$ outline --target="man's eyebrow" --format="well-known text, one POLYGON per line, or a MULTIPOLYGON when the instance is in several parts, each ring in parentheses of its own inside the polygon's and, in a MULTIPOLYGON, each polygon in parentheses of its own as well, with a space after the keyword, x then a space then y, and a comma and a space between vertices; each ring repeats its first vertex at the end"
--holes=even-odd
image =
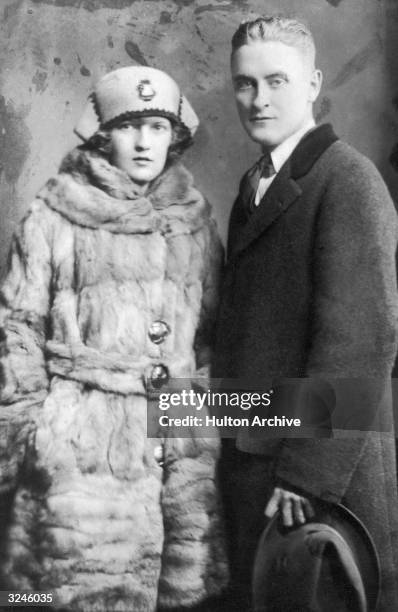
POLYGON ((280 71, 281 72, 277 72, 266 75, 266 77, 265 77, 267 80, 275 78, 282 78, 287 81, 290 80, 286 72, 280 71))
MULTIPOLYGON (((277 72, 266 74, 264 78, 268 80, 270 80, 276 78, 281 78, 287 81, 290 81, 289 77, 287 73, 282 71, 277 71, 277 72)), ((233 76, 233 82, 245 79, 248 80, 253 81, 253 82, 257 80, 256 78, 247 74, 243 73, 239 73, 233 76)))
POLYGON ((253 80, 251 81, 255 80, 254 78, 249 75, 243 73, 239 73, 233 76, 233 81, 242 79, 253 80))

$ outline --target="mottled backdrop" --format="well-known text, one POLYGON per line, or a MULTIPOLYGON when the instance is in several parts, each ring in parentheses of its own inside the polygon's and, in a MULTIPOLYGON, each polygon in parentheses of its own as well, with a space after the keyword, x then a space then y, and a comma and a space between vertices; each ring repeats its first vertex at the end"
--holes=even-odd
POLYGON ((0 7, 1 23, 0 52, 1 78, 0 113, 0 168, 1 216, 0 273, 4 268, 11 233, 35 193, 49 175, 55 172, 62 157, 77 141, 72 129, 93 83, 108 70, 134 63, 149 64, 169 72, 183 87, 202 120, 195 147, 188 152, 187 163, 194 171, 198 185, 214 204, 221 232, 225 236, 229 211, 241 174, 256 157, 257 151, 240 128, 232 97, 229 76, 229 44, 232 33, 242 20, 267 12, 293 13, 306 18, 314 30, 319 53, 319 65, 325 73, 324 88, 317 107, 318 120, 333 122, 337 133, 373 159, 383 174, 393 194, 398 198, 398 174, 392 165, 398 166, 398 97, 398 0, 93 0, 2 0, 0 7))

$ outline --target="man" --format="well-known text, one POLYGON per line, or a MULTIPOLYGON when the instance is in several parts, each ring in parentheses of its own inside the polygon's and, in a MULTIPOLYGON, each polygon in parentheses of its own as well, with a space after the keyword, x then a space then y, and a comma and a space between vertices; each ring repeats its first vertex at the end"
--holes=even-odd
POLYGON ((397 294, 394 258, 396 245, 396 215, 388 192, 373 163, 337 138, 330 125, 315 126, 312 109, 321 87, 322 75, 315 67, 315 46, 308 28, 295 20, 278 17, 266 17, 243 23, 233 36, 231 64, 233 85, 240 119, 250 138, 261 145, 263 157, 243 178, 230 218, 228 256, 217 330, 214 376, 266 381, 281 377, 342 380, 366 378, 362 389, 359 380, 354 390, 368 410, 373 401, 387 430, 339 439, 294 438, 259 440, 242 433, 233 444, 225 443, 220 468, 230 539, 233 594, 237 611, 250 610, 250 583, 255 549, 265 521, 279 511, 286 526, 300 525, 311 517, 319 500, 332 504, 343 503, 364 522, 376 544, 381 564, 382 587, 379 610, 398 610, 397 577, 397 519, 398 511, 390 401, 379 402, 392 368, 396 349, 397 294))

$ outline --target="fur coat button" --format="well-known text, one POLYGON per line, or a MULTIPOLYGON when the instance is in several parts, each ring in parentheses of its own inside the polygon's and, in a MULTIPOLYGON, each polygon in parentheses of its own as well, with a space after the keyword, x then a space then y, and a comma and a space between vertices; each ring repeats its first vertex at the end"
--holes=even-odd
POLYGON ((164 450, 162 445, 159 445, 155 447, 153 452, 155 460, 157 461, 159 465, 163 465, 164 461, 164 450))
POLYGON ((162 364, 158 364, 152 369, 151 376, 151 382, 154 388, 160 388, 162 385, 167 383, 169 379, 169 372, 166 366, 162 364))
POLYGON ((158 344, 162 343, 170 332, 171 331, 169 325, 165 322, 161 320, 156 320, 151 324, 149 328, 148 333, 150 339, 153 343, 158 344))

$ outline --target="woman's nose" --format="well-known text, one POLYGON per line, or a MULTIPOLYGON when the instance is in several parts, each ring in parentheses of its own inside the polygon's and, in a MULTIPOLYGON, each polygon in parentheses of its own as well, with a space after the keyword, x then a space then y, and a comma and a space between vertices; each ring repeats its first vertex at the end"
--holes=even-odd
POLYGON ((148 130, 141 128, 137 131, 135 143, 135 148, 138 150, 145 150, 149 148, 149 135, 148 130))

